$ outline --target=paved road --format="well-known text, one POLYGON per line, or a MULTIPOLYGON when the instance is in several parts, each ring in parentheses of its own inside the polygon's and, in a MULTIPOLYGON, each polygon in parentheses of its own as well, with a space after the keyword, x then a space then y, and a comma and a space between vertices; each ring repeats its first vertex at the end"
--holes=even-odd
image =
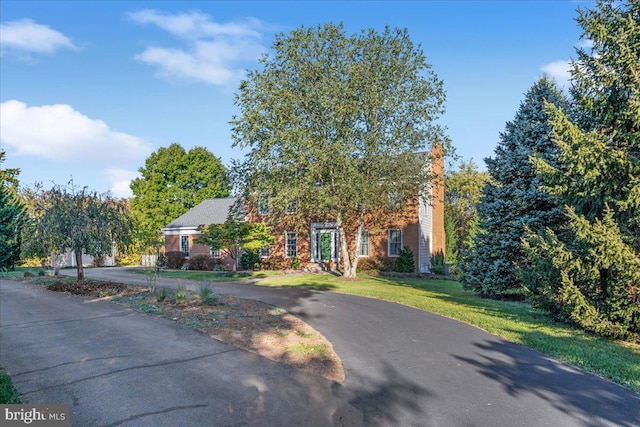
POLYGON ((359 414, 339 397, 340 387, 335 383, 226 345, 192 329, 168 320, 142 314, 112 303, 48 292, 37 286, 0 280, 0 364, 6 368, 25 403, 65 403, 70 405, 72 425, 80 427, 105 426, 272 426, 338 425, 341 419, 357 425, 359 414))
MULTIPOLYGON (((339 294, 298 289, 272 289, 240 284, 210 284, 216 292, 252 298, 283 307, 303 318, 328 338, 343 361, 347 378, 343 386, 333 390, 360 412, 365 425, 455 426, 640 426, 640 396, 621 387, 563 364, 526 348, 512 344, 465 324, 414 309, 382 301, 339 294)), ((114 268, 87 270, 88 276, 144 284, 145 277, 114 268)), ((184 281, 161 279, 158 285, 172 287, 181 285, 201 286, 184 281)), ((349 420, 358 419, 343 402, 340 411, 349 413, 349 420)))

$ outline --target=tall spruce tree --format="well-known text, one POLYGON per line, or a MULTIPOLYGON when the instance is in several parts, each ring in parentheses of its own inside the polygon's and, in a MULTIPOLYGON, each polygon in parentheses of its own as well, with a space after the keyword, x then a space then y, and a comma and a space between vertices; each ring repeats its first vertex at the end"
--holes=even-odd
POLYGON ((549 107, 559 154, 554 164, 541 157, 535 162, 547 183, 549 192, 559 197, 566 206, 570 226, 562 232, 550 230, 532 235, 527 241, 528 265, 523 270, 522 277, 535 303, 587 330, 611 337, 640 341, 640 1, 598 1, 596 9, 579 11, 578 23, 583 30, 583 38, 592 41, 592 48, 578 49, 578 58, 573 64, 572 74, 573 94, 579 112, 573 122, 554 106, 549 107))
POLYGON ((565 221, 563 212, 556 199, 539 188, 543 183, 529 160, 534 154, 554 164, 558 149, 552 141, 552 133, 545 103, 550 103, 568 111, 569 105, 566 97, 547 76, 543 76, 526 94, 513 121, 507 123, 493 158, 484 159, 492 179, 484 188, 484 195, 478 207, 480 231, 476 234, 471 250, 462 256, 462 281, 466 288, 474 290, 486 296, 510 298, 521 298, 524 292, 517 270, 524 256, 521 241, 527 229, 540 230, 546 227, 554 228, 565 221))

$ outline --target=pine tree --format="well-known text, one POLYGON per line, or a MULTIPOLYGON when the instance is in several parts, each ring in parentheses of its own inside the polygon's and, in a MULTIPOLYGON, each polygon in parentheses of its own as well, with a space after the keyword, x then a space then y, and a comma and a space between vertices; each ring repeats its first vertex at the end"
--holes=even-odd
POLYGON ((549 78, 543 76, 526 94, 513 121, 507 123, 493 158, 486 158, 485 162, 492 180, 484 188, 484 195, 478 207, 479 225, 480 230, 474 239, 472 247, 462 258, 462 280, 466 288, 474 290, 486 296, 510 298, 521 298, 524 292, 517 270, 523 259, 522 239, 527 229, 538 231, 549 226, 554 228, 566 221, 556 199, 540 189, 542 182, 530 160, 531 156, 538 156, 553 164, 558 150, 552 141, 552 130, 548 122, 549 117, 546 111, 546 103, 551 103, 565 110, 570 109, 566 97, 549 78))
POLYGON ((6 184, 4 181, 0 181, 0 271, 12 270, 20 258, 20 227, 24 213, 24 208, 15 194, 6 184))
POLYGON ((558 196, 567 207, 569 222, 567 229, 561 231, 547 230, 531 236, 527 243, 527 264, 522 276, 535 303, 560 317, 571 321, 592 332, 617 338, 640 340, 640 62, 640 1, 598 1, 596 9, 580 11, 578 21, 583 30, 583 38, 590 40, 594 46, 590 50, 580 49, 572 71, 573 94, 578 110, 573 122, 553 105, 549 109, 559 153, 555 164, 541 158, 535 162, 547 184, 549 193, 558 196))

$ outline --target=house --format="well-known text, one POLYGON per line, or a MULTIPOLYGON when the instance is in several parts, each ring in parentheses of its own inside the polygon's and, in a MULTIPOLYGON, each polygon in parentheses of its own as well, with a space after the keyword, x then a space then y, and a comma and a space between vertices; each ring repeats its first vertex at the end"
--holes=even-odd
MULTIPOLYGON (((361 245, 358 251, 361 263, 364 257, 380 265, 394 261, 404 246, 409 246, 413 252, 417 272, 430 272, 432 254, 445 249, 444 217, 444 191, 443 180, 439 179, 430 185, 431 196, 429 200, 421 196, 389 217, 366 222, 361 245)), ((293 215, 276 218, 270 218, 268 200, 259 200, 252 208, 248 206, 246 219, 252 222, 265 222, 272 226, 274 231, 275 243, 261 251, 261 256, 266 263, 274 266, 289 266, 295 257, 302 265, 326 263, 330 261, 339 266, 340 261, 340 237, 336 223, 320 218, 309 219, 302 224, 293 215)), ((166 244, 166 251, 183 251, 189 256, 212 253, 209 248, 193 243, 199 235, 198 226, 224 222, 232 206, 238 201, 234 198, 207 199, 162 229, 166 244)), ((432 168, 435 176, 444 177, 444 163, 441 156, 435 156, 432 168)), ((224 260, 225 265, 232 266, 232 260, 224 260)), ((220 256, 219 251, 212 255, 220 256)))
POLYGON ((230 212, 237 202, 238 198, 219 198, 205 200, 182 215, 173 221, 161 230, 165 238, 165 252, 180 251, 184 253, 189 258, 198 255, 211 255, 215 258, 219 258, 224 265, 232 265, 233 260, 224 256, 220 250, 213 251, 208 247, 194 242, 202 233, 199 229, 200 226, 208 226, 212 224, 221 224, 226 221, 230 212))

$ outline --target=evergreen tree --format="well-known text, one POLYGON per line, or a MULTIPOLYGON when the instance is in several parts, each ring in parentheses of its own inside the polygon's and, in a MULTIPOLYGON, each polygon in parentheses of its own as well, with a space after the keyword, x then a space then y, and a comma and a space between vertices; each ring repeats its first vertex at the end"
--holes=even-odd
POLYGON ((640 62, 640 3, 636 1, 606 1, 597 1, 597 9, 579 11, 578 23, 583 28, 583 37, 594 43, 590 50, 580 49, 572 70, 573 95, 579 111, 573 122, 554 106, 549 107, 559 153, 555 164, 539 158, 535 163, 548 185, 548 191, 560 198, 567 207, 569 226, 561 232, 549 230, 532 235, 527 244, 528 264, 521 275, 535 302, 562 318, 572 321, 587 330, 611 337, 640 340, 640 62))
POLYGON ((569 107, 566 96, 544 75, 526 94, 513 121, 507 123, 495 152, 495 157, 484 159, 492 180, 484 188, 484 195, 478 207, 480 230, 474 239, 472 249, 462 256, 462 280, 466 288, 472 289, 486 296, 510 298, 521 298, 524 292, 517 270, 524 257, 521 241, 527 229, 540 230, 546 227, 555 228, 566 220, 556 198, 544 192, 540 187, 543 183, 529 159, 535 155, 553 164, 558 151, 552 140, 552 131, 545 103, 551 103, 567 111, 569 107))
MULTIPOLYGON (((0 271, 11 270, 20 259, 20 229, 24 216, 24 207, 16 193, 16 188, 18 184, 17 175, 21 172, 17 169, 0 169, 0 271)), ((4 162, 5 151, 0 151, 0 165, 4 162)))

